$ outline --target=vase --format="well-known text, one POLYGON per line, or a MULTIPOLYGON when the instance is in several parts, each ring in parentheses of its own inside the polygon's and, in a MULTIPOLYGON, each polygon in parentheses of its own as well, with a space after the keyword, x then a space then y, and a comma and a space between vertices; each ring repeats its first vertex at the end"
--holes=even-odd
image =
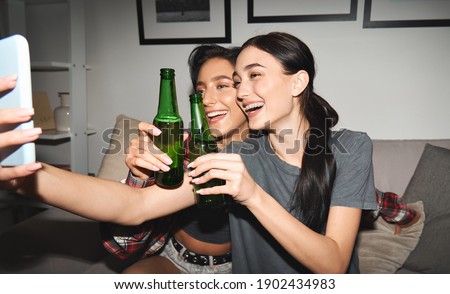
POLYGON ((60 99, 60 105, 54 109, 54 117, 57 131, 62 131, 66 132, 70 131, 70 94, 66 92, 61 92, 57 94, 60 99))

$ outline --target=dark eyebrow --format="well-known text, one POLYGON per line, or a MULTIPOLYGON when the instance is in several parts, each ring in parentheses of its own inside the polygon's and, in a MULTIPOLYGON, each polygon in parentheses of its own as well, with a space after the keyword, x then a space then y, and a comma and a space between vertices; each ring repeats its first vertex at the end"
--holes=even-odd
MULTIPOLYGON (((244 67, 244 70, 247 71, 251 69, 256 67, 260 67, 265 68, 264 66, 258 63, 253 63, 251 64, 250 64, 244 67)), ((237 76, 239 76, 236 71, 234 72, 233 73, 233 78, 237 76)))
POLYGON ((229 76, 225 75, 220 75, 215 77, 214 76, 213 80, 216 81, 224 79, 231 80, 231 78, 229 76))
MULTIPOLYGON (((231 80, 233 79, 226 75, 218 75, 220 76, 216 76, 211 79, 214 81, 218 81, 224 79, 231 80)), ((204 82, 200 81, 199 80, 196 84, 196 86, 205 86, 206 84, 204 82)))
POLYGON ((199 80, 196 84, 196 86, 205 86, 205 83, 204 83, 200 81, 199 80))
POLYGON ((254 63, 250 64, 246 66, 245 66, 244 70, 246 70, 246 71, 256 67, 261 67, 265 68, 264 66, 258 63, 254 63))

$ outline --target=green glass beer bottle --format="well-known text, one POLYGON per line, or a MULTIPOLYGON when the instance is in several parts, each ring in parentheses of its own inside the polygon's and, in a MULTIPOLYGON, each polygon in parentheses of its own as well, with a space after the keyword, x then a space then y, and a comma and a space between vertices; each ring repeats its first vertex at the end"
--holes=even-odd
POLYGON ((155 175, 155 180, 157 185, 168 188, 175 187, 182 184, 184 176, 184 166, 183 161, 184 157, 183 138, 183 122, 178 110, 175 82, 175 73, 174 69, 168 68, 162 68, 160 71, 160 86, 158 112, 153 122, 156 127, 160 129, 162 133, 158 136, 154 136, 154 143, 160 150, 168 155, 173 161, 168 172, 158 171, 155 175))
MULTIPOLYGON (((190 94, 191 124, 191 138, 189 142, 189 158, 191 163, 193 161, 198 157, 205 154, 218 152, 217 144, 211 134, 207 120, 202 100, 202 94, 198 93, 190 94)), ((221 194, 207 195, 200 195, 196 194, 196 202, 198 207, 205 208, 216 208, 223 207, 226 203, 225 195, 221 194)), ((212 179, 204 184, 194 185, 196 191, 202 188, 225 185, 225 181, 220 179, 212 179)))

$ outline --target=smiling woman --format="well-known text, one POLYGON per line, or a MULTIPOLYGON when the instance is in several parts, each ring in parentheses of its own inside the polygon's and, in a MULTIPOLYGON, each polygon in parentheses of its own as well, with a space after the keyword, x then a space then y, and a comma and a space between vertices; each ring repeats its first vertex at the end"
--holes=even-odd
POLYGON ((236 91, 233 84, 232 75, 234 69, 228 61, 217 57, 209 60, 204 63, 198 74, 198 79, 196 83, 196 90, 203 94, 203 101, 210 128, 213 136, 217 138, 219 146, 222 150, 230 141, 237 140, 241 140, 248 130, 247 121, 243 112, 236 103, 236 91), (226 75, 222 73, 225 68, 229 69, 226 75))

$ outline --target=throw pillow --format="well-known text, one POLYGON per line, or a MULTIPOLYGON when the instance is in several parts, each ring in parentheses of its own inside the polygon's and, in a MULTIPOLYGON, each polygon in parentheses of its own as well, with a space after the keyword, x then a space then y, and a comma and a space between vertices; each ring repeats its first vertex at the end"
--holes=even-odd
POLYGON ((128 148, 130 140, 133 138, 137 138, 138 134, 138 130, 137 126, 140 121, 121 114, 117 116, 114 128, 109 136, 110 141, 109 146, 102 151, 104 154, 100 168, 97 177, 118 181, 127 177, 128 169, 125 163, 126 149, 128 148))
POLYGON ((379 216, 373 224, 373 228, 368 228, 362 229, 359 233, 357 243, 357 251, 359 258, 360 273, 365 274, 375 273, 378 274, 393 274, 401 267, 411 252, 416 246, 422 233, 425 216, 423 202, 420 201, 408 204, 408 207, 412 208, 420 215, 420 219, 411 226, 401 229, 400 234, 394 235, 395 225, 387 222, 379 216))
POLYGON ((450 168, 450 150, 448 149, 427 144, 414 173, 408 185, 404 194, 404 198, 409 202, 419 200, 423 200, 427 218, 425 222, 422 236, 417 246, 405 262, 404 267, 408 272, 427 273, 450 273, 450 168))

